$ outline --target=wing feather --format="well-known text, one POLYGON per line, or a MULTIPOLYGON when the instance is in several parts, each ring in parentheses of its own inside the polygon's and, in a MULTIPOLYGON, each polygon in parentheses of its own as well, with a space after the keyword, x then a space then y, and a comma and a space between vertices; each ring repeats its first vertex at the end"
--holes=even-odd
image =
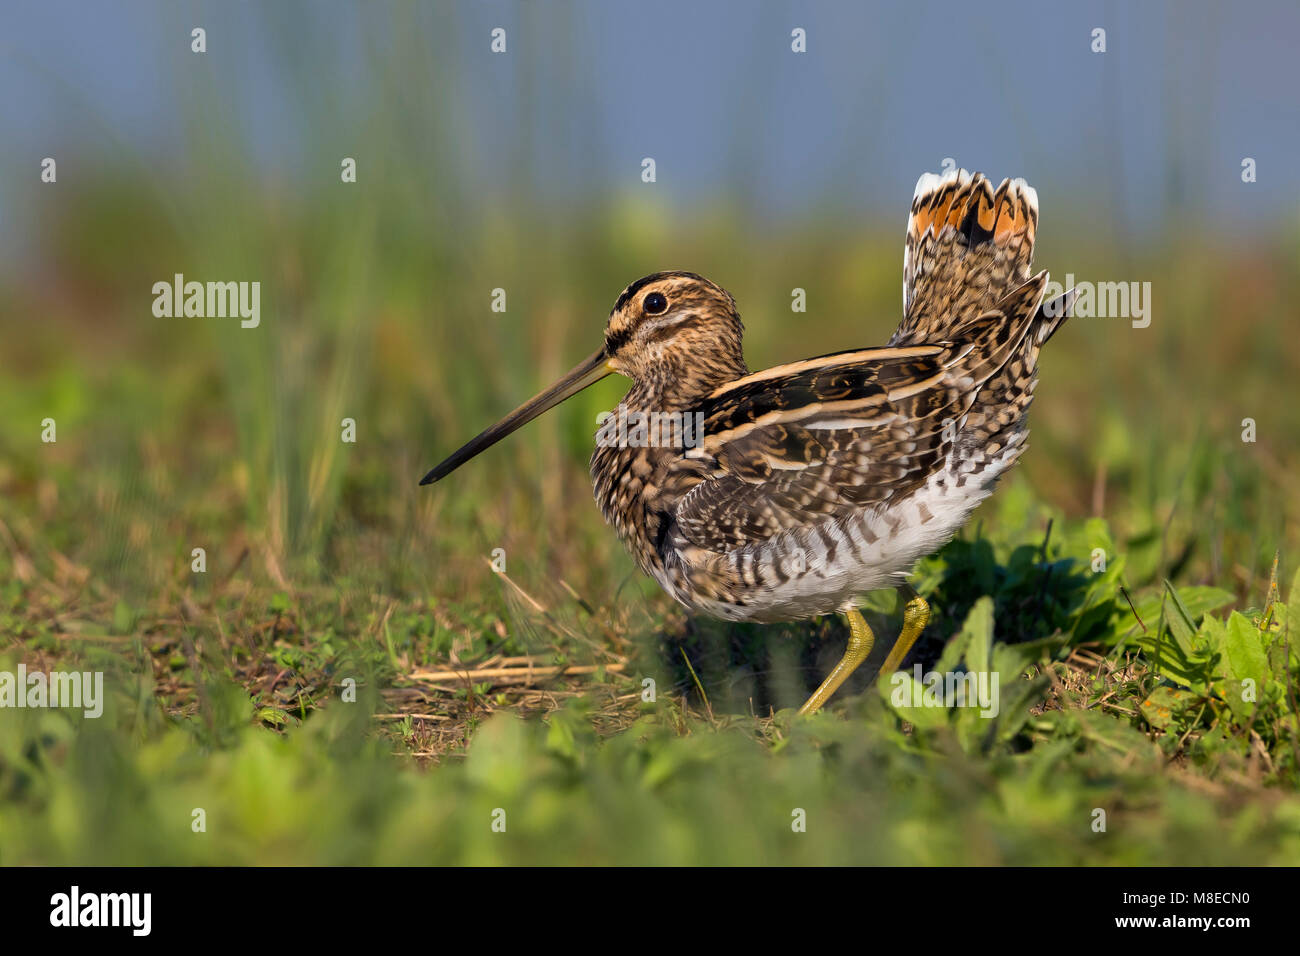
POLYGON ((919 355, 897 355, 895 350, 858 350, 852 363, 815 366, 798 362, 798 370, 726 390, 706 402, 703 442, 687 454, 705 475, 678 503, 674 518, 689 541, 708 550, 729 550, 826 517, 885 503, 926 479, 944 461, 954 429, 944 430, 944 422, 959 417, 970 403, 957 389, 944 384, 944 349, 935 347, 919 355))
POLYGON ((981 386, 1012 360, 1031 325, 1047 278, 1042 272, 1001 298, 996 307, 955 326, 952 339, 919 347, 854 350, 767 370, 716 390, 704 403, 703 441, 678 461, 691 475, 691 487, 676 503, 673 518, 689 542, 710 551, 727 551, 824 518, 887 505, 905 497, 943 467, 981 386))

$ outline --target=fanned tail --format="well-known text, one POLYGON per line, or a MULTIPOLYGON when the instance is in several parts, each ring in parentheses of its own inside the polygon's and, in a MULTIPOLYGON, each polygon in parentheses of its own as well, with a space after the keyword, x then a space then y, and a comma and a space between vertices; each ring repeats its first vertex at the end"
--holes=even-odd
POLYGON ((905 239, 903 298, 904 318, 889 344, 904 345, 942 339, 977 316, 995 308, 1002 299, 1029 280, 1038 217, 1037 194, 1023 179, 1005 180, 995 189, 985 175, 958 169, 942 177, 927 173, 917 182, 905 239))

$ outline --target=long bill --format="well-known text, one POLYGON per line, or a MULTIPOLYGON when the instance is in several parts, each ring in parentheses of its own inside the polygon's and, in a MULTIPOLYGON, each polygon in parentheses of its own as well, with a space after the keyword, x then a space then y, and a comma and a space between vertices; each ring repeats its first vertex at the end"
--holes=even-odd
POLYGON ((436 482, 499 441, 548 410, 615 371, 606 352, 602 349, 594 353, 554 384, 522 405, 471 440, 430 471, 421 479, 420 484, 425 485, 436 482))

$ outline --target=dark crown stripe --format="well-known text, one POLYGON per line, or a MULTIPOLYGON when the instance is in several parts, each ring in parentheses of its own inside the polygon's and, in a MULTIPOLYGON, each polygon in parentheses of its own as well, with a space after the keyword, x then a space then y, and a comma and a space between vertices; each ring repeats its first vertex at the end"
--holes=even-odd
POLYGON ((649 275, 635 281, 619 296, 612 311, 619 311, 642 289, 647 285, 668 278, 677 277, 703 281, 707 281, 697 274, 683 271, 664 271, 649 275))

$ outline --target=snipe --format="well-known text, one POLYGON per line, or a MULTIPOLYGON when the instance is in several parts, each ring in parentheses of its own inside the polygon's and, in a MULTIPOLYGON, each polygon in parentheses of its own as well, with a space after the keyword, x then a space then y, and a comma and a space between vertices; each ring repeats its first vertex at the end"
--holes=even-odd
MULTIPOLYGON (((857 608, 867 592, 904 583, 915 562, 947 541, 1023 452, 1040 348, 1067 317, 1073 293, 1042 303, 1047 274, 1029 275, 1038 216, 1036 192, 1021 180, 1005 181, 995 190, 985 176, 959 170, 942 178, 927 173, 917 184, 905 238, 902 322, 886 347, 851 350, 749 373, 742 355, 742 321, 729 292, 690 272, 661 272, 638 280, 621 292, 608 319, 603 345, 562 379, 483 432, 428 473, 420 484, 435 482, 541 413, 614 371, 633 380, 619 411, 659 422, 659 430, 602 429, 590 463, 597 503, 641 567, 688 609, 729 620, 772 622, 843 612, 851 628, 845 656, 800 711, 817 711, 870 652, 875 637, 857 608)), ((911 592, 900 632, 880 672, 896 670, 929 620, 926 601, 911 592)))

